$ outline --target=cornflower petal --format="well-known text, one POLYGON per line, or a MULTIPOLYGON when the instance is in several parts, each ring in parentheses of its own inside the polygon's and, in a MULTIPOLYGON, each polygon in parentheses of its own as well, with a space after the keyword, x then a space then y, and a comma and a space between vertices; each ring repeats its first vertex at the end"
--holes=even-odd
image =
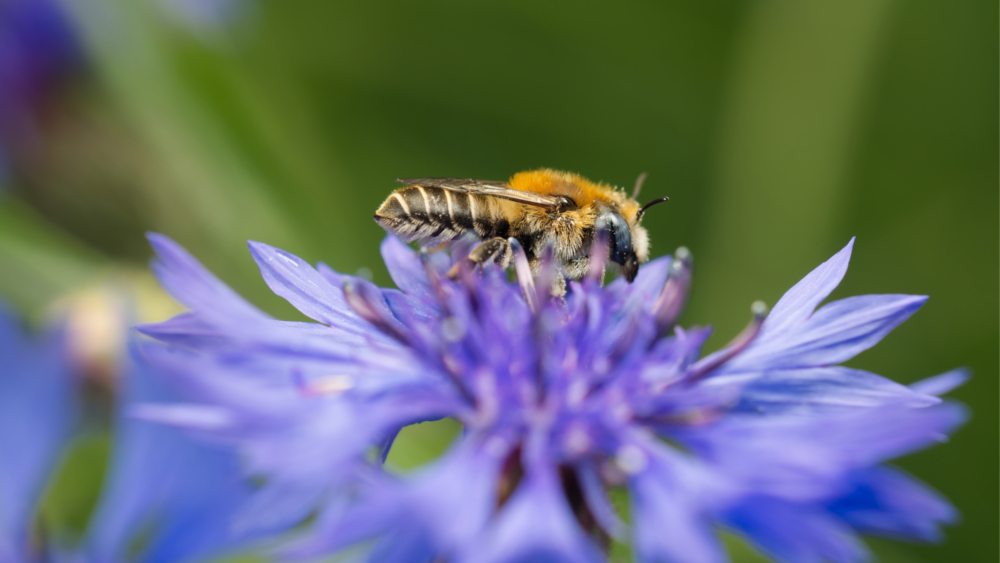
POLYGON ((797 563, 830 561, 836 563, 859 563, 868 560, 868 551, 846 523, 810 505, 801 505, 774 498, 761 497, 749 499, 726 514, 726 523, 747 537, 754 546, 779 562, 797 563))
POLYGON ((133 413, 146 419, 184 427, 212 438, 245 442, 246 470, 250 474, 271 476, 266 485, 258 490, 237 523, 240 529, 253 530, 272 529, 287 525, 308 514, 331 483, 344 480, 364 462, 368 448, 380 436, 412 423, 442 417, 453 409, 453 399, 424 384, 424 400, 410 393, 402 405, 391 396, 373 400, 383 393, 368 386, 360 374, 353 378, 342 375, 340 392, 323 392, 323 378, 312 379, 319 388, 314 393, 307 387, 297 387, 290 377, 282 384, 272 377, 248 378, 253 373, 214 362, 210 358, 147 342, 142 346, 141 357, 173 375, 174 383, 199 403, 181 404, 143 403, 132 409, 133 413), (359 412, 365 412, 364 423, 360 424, 359 412), (291 459, 297 460, 293 466, 286 462, 291 459))
POLYGON ((910 389, 918 393, 935 396, 941 396, 965 384, 971 377, 971 371, 965 368, 961 368, 922 380, 910 385, 910 389))
POLYGON ((409 534, 413 536, 409 541, 433 548, 433 552, 451 557, 482 534, 496 505, 496 486, 498 473, 503 459, 482 449, 462 443, 433 464, 402 480, 375 477, 358 492, 354 501, 335 500, 330 503, 317 525, 279 550, 279 556, 295 559, 308 559, 371 537, 409 534))
POLYGON ((958 514, 955 508, 944 498, 902 471, 887 467, 873 467, 857 471, 849 476, 849 493, 829 504, 829 510, 863 533, 900 538, 914 538, 930 542, 939 542, 942 536, 939 525, 956 523, 958 514))
POLYGON ((0 559, 14 561, 26 559, 32 515, 48 478, 54 470, 62 449, 68 442, 77 410, 75 373, 70 362, 63 328, 57 327, 35 338, 23 332, 16 317, 0 303, 0 451, 9 452, 0 463, 0 559))
POLYGON ((816 308, 840 283, 847 271, 855 240, 853 236, 848 244, 839 252, 812 271, 785 293, 773 308, 762 326, 762 335, 768 335, 785 333, 803 322, 810 317, 816 308))
POLYGON ((263 278, 270 288, 278 295, 284 298, 305 315, 331 327, 355 328, 363 326, 363 322, 357 315, 351 314, 341 288, 333 286, 311 266, 296 256, 260 242, 250 241, 249 246, 251 254, 259 266, 263 278))
POLYGON ((887 405, 845 412, 839 411, 805 417, 793 414, 763 417, 750 415, 733 415, 710 425, 677 430, 670 435, 696 452, 701 459, 743 486, 757 493, 800 501, 830 498, 842 491, 844 474, 932 445, 941 440, 965 420, 965 410, 956 405, 946 403, 935 407, 915 409, 897 405, 887 405))
POLYGON ((819 368, 769 371, 761 373, 723 375, 712 379, 709 385, 730 385, 743 381, 747 382, 741 390, 741 403, 738 408, 750 412, 766 412, 772 414, 790 412, 806 415, 826 409, 870 407, 891 403, 898 403, 910 407, 925 407, 937 404, 942 401, 934 395, 920 392, 872 373, 840 366, 819 368))
POLYGON ((195 311, 200 316, 216 322, 212 323, 231 329, 238 329, 241 324, 253 326, 271 318, 245 300, 202 266, 199 262, 177 243, 165 236, 150 232, 147 237, 157 256, 151 264, 151 269, 164 289, 182 304, 195 311))
POLYGON ((718 373, 771 369, 789 369, 833 365, 850 359, 859 353, 871 347, 920 308, 926 300, 926 296, 892 295, 871 295, 843 299, 824 306, 797 327, 795 334, 785 334, 780 339, 771 334, 761 334, 745 351, 725 365, 718 373))
POLYGON ((129 364, 123 382, 123 399, 119 407, 117 433, 110 473, 84 543, 86 555, 93 561, 111 561, 132 558, 138 562, 177 561, 219 554, 250 538, 245 534, 233 533, 230 522, 238 509, 250 496, 249 485, 242 480, 238 460, 233 452, 196 442, 176 429, 132 418, 129 414, 134 404, 147 401, 170 401, 175 395, 149 372, 129 364), (144 549, 135 555, 128 552, 135 548, 135 539, 145 533, 144 549))
POLYGON ((396 286, 406 294, 419 301, 432 299, 433 295, 433 290, 426 276, 422 262, 416 253, 396 237, 386 237, 381 244, 381 254, 391 277, 396 286))
POLYGON ((672 263, 671 257, 665 256, 651 261, 643 265, 633 282, 628 286, 622 309, 629 311, 637 307, 644 308, 648 310, 663 289, 672 263))
POLYGON ((712 507, 726 496, 724 487, 711 478, 711 473, 695 467, 693 463, 661 447, 651 445, 637 451, 645 452, 647 466, 629 479, 629 486, 632 493, 632 507, 634 527, 634 548, 640 561, 656 562, 681 561, 693 563, 721 563, 727 560, 721 545, 712 530, 712 507))
POLYGON ((598 471, 590 465, 582 465, 576 468, 576 473, 588 508, 601 528, 611 537, 618 541, 626 541, 627 526, 620 518, 605 490, 598 471))
POLYGON ((314 353, 344 355, 348 345, 359 342, 359 331, 339 333, 340 344, 329 339, 307 338, 286 329, 290 326, 303 327, 303 322, 293 326, 273 319, 246 301, 204 268, 195 258, 169 238, 154 233, 147 235, 158 257, 150 265, 161 285, 176 299, 193 311, 164 323, 140 326, 140 331, 155 337, 165 336, 163 340, 187 346, 216 348, 227 343, 241 351, 250 345, 284 349, 296 354, 310 353, 310 348, 320 348, 314 353))
POLYGON ((562 493, 562 488, 553 468, 541 468, 528 474, 497 516, 497 520, 483 539, 470 546, 466 555, 457 560, 463 563, 511 563, 523 561, 544 561, 554 563, 598 563, 603 559, 595 545, 587 538, 577 523, 562 493))
POLYGON ((127 358, 120 373, 116 407, 115 444, 99 502, 80 544, 70 550, 36 533, 33 521, 41 493, 71 435, 81 390, 80 368, 68 359, 65 330, 57 328, 41 339, 23 337, 13 316, 0 308, 0 445, 18 454, 6 457, 0 465, 0 560, 26 562, 63 561, 118 561, 126 559, 140 563, 187 561, 219 555, 248 540, 248 536, 229 532, 231 519, 250 492, 239 471, 235 452, 195 442, 174 428, 135 419, 128 415, 138 401, 175 401, 178 397, 147 369, 140 369, 127 358))

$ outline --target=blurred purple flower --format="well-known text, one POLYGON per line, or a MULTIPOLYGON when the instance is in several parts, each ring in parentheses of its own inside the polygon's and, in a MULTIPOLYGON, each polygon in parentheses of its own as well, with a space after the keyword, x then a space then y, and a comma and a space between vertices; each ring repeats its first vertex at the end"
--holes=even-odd
POLYGON ((92 563, 111 563, 126 560, 141 563, 194 561, 225 553, 245 544, 249 536, 232 533, 231 521, 239 506, 250 497, 250 485, 242 479, 237 457, 224 447, 197 442, 176 429, 136 419, 126 414, 133 404, 150 401, 177 400, 177 396, 146 368, 132 370, 122 383, 123 400, 119 410, 112 458, 101 499, 89 528, 82 552, 84 561, 92 563), (136 538, 142 537, 142 552, 134 553, 136 538))
POLYGON ((186 562, 225 552, 248 538, 231 533, 230 521, 239 504, 249 498, 249 486, 243 481, 233 452, 192 441, 179 430, 125 416, 125 411, 136 402, 176 399, 175 395, 145 369, 128 368, 119 388, 120 397, 112 459, 100 502, 82 544, 71 552, 59 545, 39 545, 32 521, 46 483, 53 477, 60 455, 71 439, 79 408, 79 372, 69 359, 65 331, 57 329, 38 339, 25 335, 14 316, 0 309, 0 448, 4 453, 0 465, 0 562, 23 563, 57 561, 78 563, 147 562, 186 562))
POLYGON ((37 503, 64 447, 70 438, 76 413, 76 381, 71 367, 63 328, 56 328, 34 339, 23 332, 18 320, 0 303, 0 451, 4 452, 0 461, 0 562, 28 561, 30 524, 37 503))
POLYGON ((80 66, 83 56, 82 47, 71 22, 59 3, 53 0, 0 0, 0 179, 9 160, 35 153, 40 142, 39 119, 44 107, 58 86, 80 66))
POLYGON ((723 350, 701 357, 708 329, 685 330, 675 325, 689 291, 691 264, 686 252, 645 264, 632 285, 619 280, 601 288, 597 258, 593 278, 573 283, 565 301, 549 298, 551 266, 532 279, 521 251, 514 252, 520 284, 511 284, 497 268, 448 279, 450 260, 445 254, 417 254, 391 236, 382 245, 383 258, 398 289, 385 289, 254 241, 249 248, 270 288, 318 323, 276 321, 242 299, 168 238, 150 235, 158 257, 152 265, 163 286, 192 311, 140 330, 160 341, 142 345, 145 360, 170 373, 186 394, 185 404, 154 403, 137 408, 137 415, 201 431, 207 436, 241 445, 249 471, 265 481, 237 524, 243 529, 276 528, 314 518, 280 553, 287 558, 312 558, 358 544, 369 546, 369 560, 483 563, 526 561, 603 561, 610 538, 630 542, 638 562, 706 563, 726 560, 714 529, 726 527, 780 561, 863 561, 867 554, 858 532, 935 541, 939 525, 957 518, 947 501, 900 471, 879 464, 940 441, 966 418, 963 409, 936 397, 965 380, 960 370, 907 387, 868 372, 836 366, 876 343, 921 306, 925 297, 898 295, 855 296, 818 307, 847 272, 851 243, 787 292, 769 315, 757 308, 752 324, 723 350), (383 471, 380 464, 401 427, 444 417, 460 420, 465 432, 442 458, 402 478, 383 471), (607 492, 620 485, 629 490, 630 517, 622 519, 607 492))

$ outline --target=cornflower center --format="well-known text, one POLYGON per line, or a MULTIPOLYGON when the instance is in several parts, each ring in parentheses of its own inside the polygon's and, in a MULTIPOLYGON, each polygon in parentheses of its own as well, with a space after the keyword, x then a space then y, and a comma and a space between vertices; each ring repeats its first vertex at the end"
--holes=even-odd
POLYGON ((425 318, 396 318, 369 286, 344 283, 346 302, 361 317, 411 351, 417 359, 445 376, 467 408, 454 414, 469 431, 504 439, 507 455, 497 478, 497 511, 510 500, 526 472, 526 462, 540 446, 556 470, 566 501, 581 527, 606 551, 611 545, 606 512, 603 522, 593 510, 594 502, 607 504, 607 488, 623 484, 627 475, 641 471, 647 462, 643 450, 630 442, 630 436, 669 427, 703 423, 714 418, 718 405, 662 409, 660 399, 695 385, 746 348, 758 334, 767 311, 762 303, 754 303, 752 322, 725 349, 695 361, 704 338, 690 337, 676 324, 687 303, 692 275, 692 255, 683 247, 676 251, 659 292, 644 287, 645 293, 614 295, 602 286, 608 254, 607 233, 599 232, 594 238, 587 276, 571 286, 569 298, 552 296, 560 272, 549 251, 532 272, 525 253, 516 239, 509 239, 520 296, 509 288, 508 281, 460 263, 452 279, 435 268, 427 252, 420 254, 434 312, 425 318))

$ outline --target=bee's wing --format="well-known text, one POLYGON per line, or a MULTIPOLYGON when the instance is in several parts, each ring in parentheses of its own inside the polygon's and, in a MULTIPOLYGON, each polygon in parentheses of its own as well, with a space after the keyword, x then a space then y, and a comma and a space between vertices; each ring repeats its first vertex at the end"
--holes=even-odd
POLYGON ((439 188, 461 193, 469 193, 501 198, 524 204, 550 209, 557 209, 558 197, 511 189, 506 182, 502 182, 472 179, 452 178, 408 178, 397 180, 407 185, 414 186, 439 188))

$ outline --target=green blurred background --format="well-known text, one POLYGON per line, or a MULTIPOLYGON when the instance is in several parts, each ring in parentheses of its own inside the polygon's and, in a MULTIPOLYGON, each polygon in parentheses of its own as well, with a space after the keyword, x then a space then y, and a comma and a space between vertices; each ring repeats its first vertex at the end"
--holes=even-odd
MULTIPOLYGON (((87 64, 42 112, 43 147, 30 160, 13 162, 0 203, 0 296, 37 318, 84 288, 101 287, 111 279, 140 280, 149 254, 142 232, 153 229, 176 238, 243 294, 275 314, 294 319, 297 313, 266 290, 246 250, 245 239, 258 239, 349 273, 369 268, 379 283, 390 284, 377 251, 383 233, 370 216, 400 176, 461 176, 503 179, 518 171, 542 166, 566 169, 628 187, 642 170, 649 173, 643 199, 669 194, 671 202, 652 211, 646 219, 656 256, 686 244, 696 256, 695 290, 685 324, 712 324, 718 330, 709 347, 719 346, 746 324, 753 299, 775 302, 792 283, 857 236, 852 267, 836 296, 870 293, 930 294, 924 310, 852 364, 906 383, 960 366, 971 366, 975 379, 953 395, 971 406, 974 419, 947 444, 899 462, 954 500, 965 518, 940 547, 872 542, 882 561, 998 561, 998 213, 998 10, 996 1, 847 0, 838 2, 755 1, 584 2, 220 1, 222 16, 205 19, 175 9, 182 0, 91 0, 67 4, 86 46, 87 64)), ((84 514, 98 487, 106 446, 98 441, 81 448, 78 467, 53 510, 84 514)), ((412 431, 393 455, 401 465, 441 446, 447 427, 412 431)))

